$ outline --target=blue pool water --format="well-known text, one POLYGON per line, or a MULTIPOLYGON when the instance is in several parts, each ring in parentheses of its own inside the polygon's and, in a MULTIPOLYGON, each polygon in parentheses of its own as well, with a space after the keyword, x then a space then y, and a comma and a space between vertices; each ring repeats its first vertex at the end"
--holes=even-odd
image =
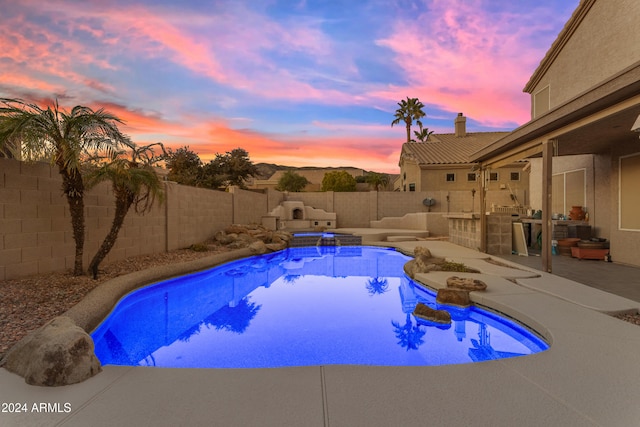
POLYGON ((103 364, 170 367, 225 368, 245 368, 348 364, 373 365, 435 365, 467 363, 532 354, 547 349, 548 345, 534 334, 514 322, 477 308, 460 309, 436 305, 434 294, 411 281, 403 272, 403 266, 410 258, 392 249, 368 247, 319 247, 289 248, 280 252, 239 260, 205 271, 165 281, 136 291, 121 300, 110 315, 93 333, 97 356, 103 364), (453 324, 436 326, 416 319, 411 313, 418 302, 450 311, 453 324))

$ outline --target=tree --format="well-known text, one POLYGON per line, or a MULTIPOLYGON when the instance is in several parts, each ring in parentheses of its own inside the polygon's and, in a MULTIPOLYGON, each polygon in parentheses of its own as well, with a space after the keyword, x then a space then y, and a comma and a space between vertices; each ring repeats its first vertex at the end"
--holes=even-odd
POLYGON ((159 143, 140 147, 132 146, 130 151, 123 150, 114 153, 108 162, 102 164, 102 166, 89 172, 87 176, 87 188, 91 188, 101 182, 110 181, 115 199, 115 213, 111 228, 89 265, 89 270, 96 280, 98 272, 98 267, 113 247, 129 210, 132 205, 137 213, 142 214, 150 211, 156 198, 162 200, 163 196, 161 181, 153 168, 154 164, 163 159, 163 156, 156 156, 152 146, 159 145, 164 153, 164 147, 159 143))
POLYGON ((85 106, 75 106, 70 112, 60 109, 57 101, 45 109, 18 99, 0 98, 0 151, 13 152, 14 156, 27 160, 46 159, 56 165, 62 178, 62 189, 69 206, 75 246, 74 275, 83 275, 83 255, 85 235, 84 198, 85 185, 81 169, 82 162, 93 152, 99 151, 110 153, 121 146, 130 144, 129 138, 120 132, 116 124, 124 123, 119 118, 101 109, 95 111, 85 106))
POLYGON ((202 168, 202 163, 198 155, 194 152, 190 150, 188 146, 184 146, 174 151, 168 148, 165 160, 165 164, 169 172, 167 179, 184 185, 198 186, 201 182, 202 168))
POLYGON ((399 107, 395 113, 394 119, 391 124, 392 127, 402 121, 406 124, 407 142, 411 142, 411 126, 414 119, 421 127, 422 125, 420 119, 426 116, 422 109, 425 106, 416 98, 408 98, 398 103, 399 107))
POLYGON ((249 153, 245 150, 241 148, 234 148, 233 150, 227 151, 224 155, 218 154, 213 162, 215 164, 219 167, 219 171, 222 176, 222 180, 225 186, 236 185, 241 188, 246 188, 245 180, 251 176, 255 176, 258 172, 258 168, 249 159, 249 153))
POLYGON ((429 131, 428 128, 423 128, 423 127, 422 123, 418 121, 420 131, 414 131, 414 134, 419 141, 422 142, 427 142, 429 138, 430 135, 433 134, 433 131, 429 131))
POLYGON ((309 182, 307 178, 291 170, 287 170, 282 176, 279 180, 275 190, 281 191, 298 192, 302 191, 309 182))
POLYGON ((389 175, 379 173, 371 172, 365 178, 367 183, 377 191, 382 187, 386 187, 389 183, 390 179, 389 175))
POLYGON ((251 162, 247 151, 241 148, 237 148, 223 154, 216 154, 216 158, 212 162, 212 169, 216 170, 222 178, 221 180, 226 187, 235 185, 241 188, 246 188, 245 181, 248 177, 256 175, 258 171, 256 166, 251 162))
POLYGON ((334 171, 326 173, 323 178, 321 191, 332 191, 341 192, 356 191, 356 181, 354 177, 347 172, 343 170, 344 171, 334 171))

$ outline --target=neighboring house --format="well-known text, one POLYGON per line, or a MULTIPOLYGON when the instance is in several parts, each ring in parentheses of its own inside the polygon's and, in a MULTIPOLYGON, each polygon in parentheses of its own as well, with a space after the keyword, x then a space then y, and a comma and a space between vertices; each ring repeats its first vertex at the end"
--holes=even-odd
POLYGON ((589 214, 589 221, 595 236, 609 239, 611 256, 615 261, 640 266, 640 159, 640 143, 636 131, 640 130, 640 33, 636 28, 640 13, 640 3, 636 0, 582 0, 524 88, 531 96, 531 120, 505 137, 471 155, 471 161, 480 162, 482 171, 489 173, 504 164, 527 158, 531 163, 531 207, 543 210, 543 267, 550 272, 552 261, 551 253, 552 213, 568 213, 573 205, 583 206, 589 214))
MULTIPOLYGON (((510 132, 466 132, 466 117, 460 112, 454 121, 455 133, 449 134, 431 134, 427 142, 412 142, 403 144, 399 162, 401 172, 400 177, 394 184, 395 190, 424 192, 437 191, 469 191, 479 188, 478 165, 469 159, 472 154, 501 138, 505 137, 510 132)), ((516 204, 511 199, 511 193, 518 197, 517 203, 524 205, 528 204, 529 175, 526 169, 527 162, 514 162, 494 171, 487 177, 488 181, 487 190, 493 194, 491 203, 502 205, 516 204)))

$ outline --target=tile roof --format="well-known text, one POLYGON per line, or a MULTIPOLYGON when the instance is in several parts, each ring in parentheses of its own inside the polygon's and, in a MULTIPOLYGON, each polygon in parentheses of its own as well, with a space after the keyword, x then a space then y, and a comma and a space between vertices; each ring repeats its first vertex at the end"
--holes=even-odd
POLYGON ((439 165, 471 163, 469 159, 472 154, 510 133, 508 132, 479 132, 475 133, 468 133, 463 137, 456 137, 455 134, 431 134, 429 142, 415 142, 403 144, 401 157, 414 159, 419 164, 430 164, 439 165))

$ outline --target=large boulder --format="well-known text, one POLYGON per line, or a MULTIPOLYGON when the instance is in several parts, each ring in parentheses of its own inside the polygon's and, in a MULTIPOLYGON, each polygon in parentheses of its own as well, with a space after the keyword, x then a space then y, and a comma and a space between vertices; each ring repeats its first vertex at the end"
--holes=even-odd
POLYGON ((267 253, 268 249, 266 245, 263 241, 259 240, 256 241, 252 243, 247 247, 252 251, 252 253, 258 254, 262 254, 267 253))
POLYGON ((429 249, 425 247, 422 247, 418 246, 414 248, 414 255, 416 256, 423 255, 427 257, 428 258, 432 258, 432 255, 429 249))
POLYGON ((458 289, 448 288, 443 288, 438 290, 436 297, 436 301, 438 304, 451 305, 462 307, 469 307, 471 303, 468 291, 458 289))
POLYGON ((441 269, 440 266, 445 260, 442 258, 429 257, 426 253, 419 253, 421 254, 416 254, 415 258, 407 262, 404 266, 404 270, 407 275, 413 279, 415 279, 415 275, 419 273, 427 273, 431 271, 437 271, 441 269))
POLYGON ((232 234, 232 233, 240 235, 241 234, 246 234, 250 233, 246 225, 232 224, 224 229, 224 231, 228 234, 232 234))
POLYGON ((59 386, 77 383, 85 380, 101 372, 101 365, 94 353, 94 343, 89 335, 69 318, 61 316, 55 318, 17 343, 7 354, 2 363, 6 369, 23 377, 28 384, 44 386, 59 386))
POLYGON ((223 231, 220 231, 216 233, 215 238, 216 241, 223 245, 227 245, 234 242, 237 239, 238 235, 234 233, 227 233, 223 231))
POLYGON ((287 247, 286 243, 282 242, 283 243, 268 243, 265 245, 267 249, 273 252, 279 251, 284 249, 287 247))
POLYGON ((445 310, 436 310, 422 303, 418 303, 414 309, 413 314, 417 317, 428 321, 433 322, 444 324, 451 324, 451 316, 449 312, 445 310))
POLYGON ((469 278, 463 278, 455 276, 447 278, 446 282, 448 288, 452 288, 464 290, 469 291, 482 291, 486 290, 487 286, 483 281, 477 279, 469 278))

